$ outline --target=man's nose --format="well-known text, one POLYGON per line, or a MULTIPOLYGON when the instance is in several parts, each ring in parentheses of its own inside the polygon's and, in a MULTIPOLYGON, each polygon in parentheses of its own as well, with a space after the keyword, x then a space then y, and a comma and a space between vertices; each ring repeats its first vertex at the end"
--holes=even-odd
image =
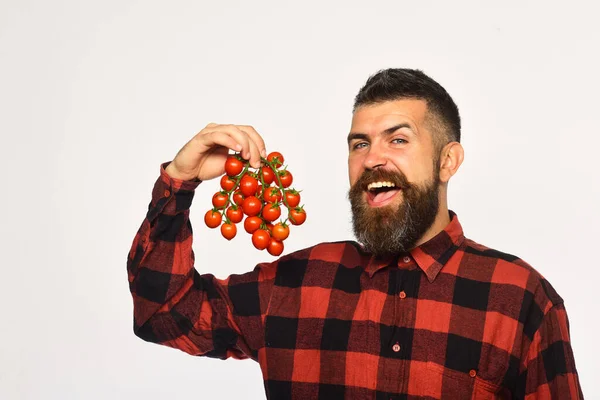
POLYGON ((364 167, 367 169, 374 169, 385 166, 387 162, 387 157, 384 151, 382 151, 376 146, 372 145, 364 161, 364 167))

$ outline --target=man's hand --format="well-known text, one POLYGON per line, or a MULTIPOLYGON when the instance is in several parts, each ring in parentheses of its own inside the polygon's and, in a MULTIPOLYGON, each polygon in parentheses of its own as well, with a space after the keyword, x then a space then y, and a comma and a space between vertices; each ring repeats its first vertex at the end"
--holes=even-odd
POLYGON ((190 140, 177 154, 173 161, 167 166, 166 171, 172 178, 184 180, 192 180, 197 178, 201 180, 209 180, 224 174, 224 166, 229 150, 240 152, 242 157, 250 161, 250 165, 255 168, 260 167, 260 157, 266 157, 265 142, 252 126, 240 125, 222 125, 210 123, 190 140))

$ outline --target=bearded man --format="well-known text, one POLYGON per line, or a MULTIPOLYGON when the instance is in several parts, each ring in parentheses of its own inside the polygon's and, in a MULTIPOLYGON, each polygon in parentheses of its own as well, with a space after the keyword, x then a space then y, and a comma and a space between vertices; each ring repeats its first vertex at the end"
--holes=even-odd
POLYGON ((356 96, 348 142, 349 195, 356 241, 322 243, 284 256, 272 262, 258 264, 253 271, 223 279, 195 270, 189 212, 195 189, 201 182, 223 175, 228 150, 238 151, 255 168, 266 155, 264 141, 252 126, 209 124, 182 148, 171 162, 162 163, 148 212, 132 244, 127 263, 130 286, 134 302, 134 333, 144 340, 173 347, 194 355, 221 358, 254 359, 263 372, 266 397, 273 399, 408 399, 413 398, 490 399, 497 398, 576 399, 583 398, 570 343, 568 319, 562 299, 542 275, 520 258, 487 247, 465 237, 457 215, 447 207, 447 184, 463 162, 458 108, 445 89, 418 69, 387 69, 372 75, 356 96))

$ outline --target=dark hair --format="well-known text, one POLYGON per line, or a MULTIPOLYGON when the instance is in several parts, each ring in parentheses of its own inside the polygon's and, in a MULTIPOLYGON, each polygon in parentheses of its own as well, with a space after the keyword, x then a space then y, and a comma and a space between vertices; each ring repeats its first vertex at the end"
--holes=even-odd
POLYGON ((458 107, 444 88, 438 83, 420 70, 414 69, 407 69, 391 68, 378 71, 375 75, 370 76, 355 98, 353 112, 361 106, 368 105, 405 98, 421 99, 426 101, 428 112, 433 119, 434 131, 442 130, 441 135, 435 135, 434 142, 440 147, 452 141, 460 142, 461 126, 458 107), (440 129, 435 129, 436 125, 441 125, 440 129))

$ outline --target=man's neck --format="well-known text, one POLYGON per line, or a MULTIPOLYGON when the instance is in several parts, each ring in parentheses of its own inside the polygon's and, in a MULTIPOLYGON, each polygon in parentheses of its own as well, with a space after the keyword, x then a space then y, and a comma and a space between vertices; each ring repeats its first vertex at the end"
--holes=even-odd
POLYGON ((425 233, 416 243, 414 247, 417 247, 433 238, 438 234, 445 229, 450 222, 450 218, 448 209, 447 205, 440 206, 440 207, 436 217, 433 223, 429 229, 425 233))

